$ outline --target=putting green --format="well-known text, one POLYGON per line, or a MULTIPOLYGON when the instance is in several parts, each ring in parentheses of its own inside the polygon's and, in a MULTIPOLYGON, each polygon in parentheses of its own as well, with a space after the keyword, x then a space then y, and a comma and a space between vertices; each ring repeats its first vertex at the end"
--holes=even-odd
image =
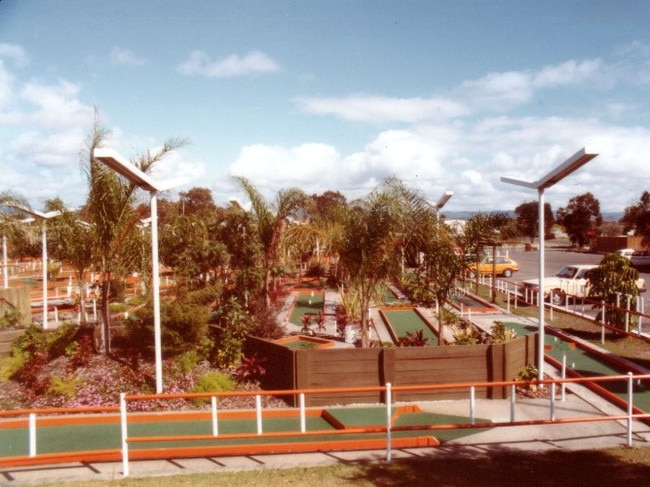
POLYGON ((324 310, 324 292, 303 292, 298 294, 293 308, 290 314, 289 319, 290 322, 297 325, 302 326, 302 322, 301 319, 304 314, 310 314, 315 315, 324 310))
POLYGON ((420 315, 414 308, 403 308, 401 309, 382 309, 382 312, 387 322, 387 326, 391 327, 393 331, 393 335, 399 339, 406 337, 409 332, 415 334, 421 330, 424 338, 428 338, 427 345, 432 346, 438 345, 438 336, 426 321, 420 315))

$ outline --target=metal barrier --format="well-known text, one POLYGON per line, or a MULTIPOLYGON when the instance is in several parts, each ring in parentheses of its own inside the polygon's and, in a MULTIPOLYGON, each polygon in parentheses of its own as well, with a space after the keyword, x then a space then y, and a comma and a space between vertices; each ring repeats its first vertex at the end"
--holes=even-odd
MULTIPOLYGON (((70 453, 38 453, 37 448, 37 432, 41 424, 52 425, 53 414, 61 426, 72 423, 73 419, 64 415, 75 413, 75 420, 88 417, 77 413, 115 413, 119 408, 82 408, 0 411, 0 425, 3 429, 27 426, 29 438, 29 454, 25 456, 0 457, 0 466, 48 464, 75 461, 105 461, 121 459, 123 464, 123 476, 129 476, 129 459, 172 458, 176 455, 193 456, 205 456, 205 448, 183 448, 178 445, 209 440, 257 439, 287 441, 310 437, 319 442, 301 443, 308 449, 295 451, 314 451, 323 449, 324 436, 348 435, 348 439, 340 440, 350 444, 349 435, 364 437, 383 435, 386 461, 391 461, 392 448, 401 447, 403 438, 394 438, 393 433, 398 431, 423 432, 442 430, 504 427, 609 421, 627 421, 627 444, 632 446, 633 420, 641 420, 645 423, 650 423, 650 415, 634 407, 634 382, 650 381, 650 375, 630 375, 524 381, 514 381, 416 386, 393 386, 387 383, 384 387, 362 388, 341 388, 309 390, 183 394, 137 395, 122 394, 120 398, 119 417, 121 436, 121 450, 89 451, 70 453), (352 427, 344 430, 308 430, 306 419, 310 413, 305 406, 304 397, 309 394, 338 394, 366 390, 381 391, 385 398, 385 426, 352 427), (164 401, 181 398, 188 399, 210 398, 211 431, 201 434, 129 436, 129 424, 141 420, 141 413, 127 410, 130 403, 146 400, 164 401), (399 426, 392 424, 395 393, 409 391, 428 391, 448 389, 467 389, 469 406, 467 422, 458 424, 414 424, 399 426), (564 385, 569 384, 590 384, 623 380, 627 386, 625 413, 556 418, 556 403, 564 399, 564 385), (236 396, 254 396, 256 408, 247 412, 254 413, 257 428, 255 432, 222 433, 219 428, 228 415, 218 409, 219 399, 236 396), (475 393, 477 388, 510 387, 509 420, 497 422, 477 422, 475 393), (515 387, 532 386, 550 386, 548 419, 518 420, 515 387), (300 419, 296 431, 264 431, 264 420, 277 414, 278 408, 262 408, 262 396, 300 395, 300 407, 283 410, 300 419), (151 443, 170 442, 172 446, 160 446, 153 450, 138 450, 136 455, 130 451, 130 445, 151 443), (562 386, 562 395, 558 400, 554 389, 558 385, 562 386)), ((95 415, 94 420, 115 423, 119 420, 113 414, 95 415)), ((162 424, 171 421, 170 416, 157 413, 154 424, 162 424)), ((244 454, 253 446, 240 446, 233 454, 244 454)), ((358 440, 359 449, 368 449, 367 440, 358 440)), ((201 414, 209 414, 204 409, 201 414)))

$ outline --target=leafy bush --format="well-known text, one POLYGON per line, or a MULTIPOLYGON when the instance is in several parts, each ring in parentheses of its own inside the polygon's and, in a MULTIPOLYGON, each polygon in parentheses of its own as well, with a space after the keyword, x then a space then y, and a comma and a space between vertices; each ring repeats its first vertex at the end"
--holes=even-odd
POLYGON ((454 345, 474 345, 479 343, 479 336, 475 328, 471 326, 461 326, 457 325, 453 327, 454 345))
POLYGON ((513 339, 517 337, 515 330, 506 328, 502 321, 495 321, 491 331, 492 343, 500 343, 508 341, 513 339))
POLYGON ((73 399, 76 395, 77 389, 80 383, 79 379, 74 378, 66 379, 56 376, 52 376, 47 392, 50 396, 61 396, 68 400, 73 399))
POLYGON ((16 310, 5 310, 3 317, 0 318, 0 329, 11 328, 17 328, 20 324, 22 318, 22 314, 16 310))
POLYGON ((15 353, 11 356, 5 358, 0 361, 0 383, 5 382, 11 379, 24 364, 26 360, 25 356, 19 353, 15 353))
MULTIPOLYGON (((194 393, 221 392, 228 392, 234 390, 236 385, 235 382, 230 375, 215 371, 210 371, 197 378, 193 387, 190 392, 194 393)), ((200 405, 208 402, 208 398, 197 398, 194 402, 200 405)))
POLYGON ((240 382, 253 382, 258 381, 265 375, 266 371, 263 365, 267 360, 266 357, 258 357, 256 352, 251 357, 243 357, 241 363, 236 369, 235 374, 236 379, 240 382))
POLYGON ((424 337, 423 331, 424 330, 420 329, 415 332, 410 331, 406 332, 406 336, 400 338, 399 343, 400 347, 421 347, 426 346, 429 339, 428 337, 424 337))

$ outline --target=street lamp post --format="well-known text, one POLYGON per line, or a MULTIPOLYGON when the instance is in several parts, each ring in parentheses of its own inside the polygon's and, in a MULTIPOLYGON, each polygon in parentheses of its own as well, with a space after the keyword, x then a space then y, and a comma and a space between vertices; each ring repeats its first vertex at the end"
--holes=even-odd
POLYGON ((93 157, 141 188, 149 192, 150 196, 151 226, 152 266, 152 283, 154 326, 155 365, 156 375, 156 393, 161 394, 163 389, 162 370, 161 331, 160 302, 160 281, 159 272, 157 206, 157 195, 161 192, 177 185, 177 184, 166 185, 156 182, 148 175, 132 164, 113 149, 105 148, 96 148, 93 153, 93 157))
POLYGON ((47 246, 46 221, 51 218, 61 215, 61 212, 57 210, 46 212, 42 212, 15 205, 9 205, 10 207, 37 218, 41 219, 42 233, 42 295, 43 317, 43 329, 48 329, 48 290, 47 269, 48 265, 47 246))
POLYGON ((539 294, 538 303, 539 307, 538 324, 538 332, 539 336, 538 349, 538 377, 540 380, 544 378, 544 349, 545 343, 544 322, 545 312, 544 295, 545 253, 544 238, 545 234, 544 211, 544 191, 559 182, 597 156, 598 154, 588 152, 583 148, 545 175, 537 181, 529 182, 507 177, 501 177, 501 181, 503 182, 537 190, 538 194, 538 217, 539 225, 538 229, 539 237, 539 294))

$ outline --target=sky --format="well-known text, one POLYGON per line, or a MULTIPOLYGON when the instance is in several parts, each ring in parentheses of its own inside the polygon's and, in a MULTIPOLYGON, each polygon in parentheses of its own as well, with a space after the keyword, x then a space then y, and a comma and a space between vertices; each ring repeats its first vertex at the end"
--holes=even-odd
POLYGON ((42 209, 46 199, 59 198, 73 208, 85 203, 88 182, 80 160, 95 119, 111 134, 107 144, 127 158, 161 147, 167 139, 180 138, 186 143, 155 167, 153 178, 162 181, 185 176, 187 183, 164 195, 173 199, 193 187, 210 188, 216 203, 224 206, 232 197, 246 201, 232 176, 246 176, 271 202, 280 190, 297 187, 311 194, 338 190, 350 200, 365 196, 387 177, 396 177, 434 203, 448 190, 454 193, 445 211, 510 211, 522 203, 537 200, 537 191, 501 182, 501 176, 536 182, 581 148, 599 156, 544 193, 553 210, 566 206, 571 198, 590 191, 600 202, 602 212, 620 212, 637 202, 650 185, 650 4, 647 0, 545 0, 327 0, 174 1, 0 0, 0 192, 9 190, 27 198, 34 209, 42 209))

